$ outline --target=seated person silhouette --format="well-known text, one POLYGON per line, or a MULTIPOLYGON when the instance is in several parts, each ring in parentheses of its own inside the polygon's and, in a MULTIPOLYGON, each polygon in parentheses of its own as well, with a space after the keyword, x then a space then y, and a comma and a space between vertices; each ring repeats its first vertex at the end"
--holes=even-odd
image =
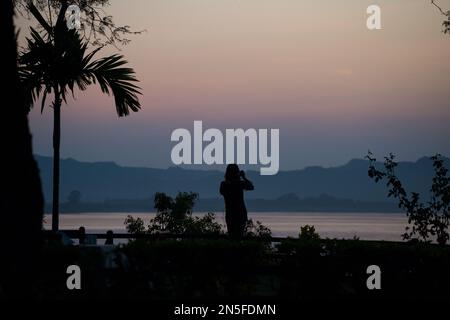
POLYGON ((225 180, 221 182, 220 188, 220 192, 223 196, 225 201, 225 217, 228 233, 231 238, 239 238, 243 237, 247 220, 247 211, 244 200, 244 190, 254 190, 254 186, 246 177, 244 171, 240 171, 238 165, 234 164, 228 164, 225 175, 225 180))

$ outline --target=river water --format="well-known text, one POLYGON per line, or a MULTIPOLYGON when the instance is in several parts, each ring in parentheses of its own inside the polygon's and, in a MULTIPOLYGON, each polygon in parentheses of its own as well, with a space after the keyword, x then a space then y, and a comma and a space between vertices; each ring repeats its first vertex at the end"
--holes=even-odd
MULTIPOLYGON (((314 225, 317 231, 322 237, 351 239, 355 236, 363 240, 379 240, 400 241, 406 225, 407 219, 405 215, 400 213, 344 213, 302 212, 297 213, 289 212, 266 212, 262 213, 249 213, 249 218, 260 221, 266 226, 270 228, 273 236, 278 236, 282 237, 289 236, 297 236, 302 225, 314 225)), ((126 232, 124 222, 128 214, 137 217, 143 218, 147 226, 150 219, 154 217, 156 213, 81 213, 77 214, 62 214, 60 217, 60 229, 77 229, 81 226, 86 227, 86 232, 98 233, 112 230, 117 233, 126 232)), ((51 216, 46 214, 44 225, 46 229, 51 229, 51 216)), ((224 213, 220 212, 215 214, 218 222, 225 225, 224 213)), ((195 215, 201 216, 203 214, 199 213, 195 215)))

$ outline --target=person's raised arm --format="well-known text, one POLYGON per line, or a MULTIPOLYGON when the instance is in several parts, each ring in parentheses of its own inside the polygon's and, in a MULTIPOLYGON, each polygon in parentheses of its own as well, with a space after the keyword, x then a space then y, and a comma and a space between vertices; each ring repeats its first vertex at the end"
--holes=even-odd
POLYGON ((244 183, 244 190, 254 190, 254 186, 251 181, 246 178, 245 173, 244 171, 240 171, 240 176, 241 176, 243 180, 242 180, 244 183))

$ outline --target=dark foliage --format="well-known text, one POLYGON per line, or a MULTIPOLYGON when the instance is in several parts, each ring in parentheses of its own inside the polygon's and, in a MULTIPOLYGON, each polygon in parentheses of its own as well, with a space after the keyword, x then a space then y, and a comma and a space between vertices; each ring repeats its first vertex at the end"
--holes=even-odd
POLYGON ((449 239, 449 235, 448 231, 450 216, 450 179, 447 175, 448 170, 445 168, 444 163, 440 155, 436 155, 430 158, 433 163, 435 175, 432 180, 431 191, 431 198, 427 201, 423 201, 420 194, 416 192, 412 192, 408 194, 399 178, 397 176, 395 170, 398 165, 393 154, 385 157, 384 170, 379 170, 376 165, 376 160, 369 151, 367 158, 370 162, 368 176, 378 182, 386 178, 388 190, 388 197, 392 197, 398 199, 398 207, 406 211, 408 219, 409 226, 406 227, 406 231, 403 235, 404 240, 418 240, 427 242, 435 239, 440 244, 444 245, 449 239))
POLYGON ((88 298, 143 299, 154 301, 199 300, 197 301, 232 299, 250 297, 254 299, 267 298, 280 300, 343 299, 361 300, 365 298, 370 299, 449 299, 450 273, 450 247, 423 243, 418 244, 329 239, 311 242, 294 239, 285 240, 275 247, 267 247, 260 241, 230 241, 226 239, 210 240, 201 239, 181 240, 165 240, 151 241, 133 241, 116 249, 116 267, 106 269, 101 249, 93 247, 65 247, 50 245, 45 248, 44 258, 36 265, 42 275, 36 288, 43 298, 70 299, 88 298), (80 265, 83 271, 82 291, 68 291, 65 286, 65 268, 72 264, 80 265), (376 264, 382 269, 382 290, 371 291, 366 288, 367 267, 376 264))
POLYGON ((77 5, 80 9, 81 13, 80 18, 80 29, 78 30, 84 41, 96 46, 111 45, 115 46, 120 45, 127 45, 130 41, 129 36, 132 35, 140 34, 144 31, 133 31, 129 25, 117 25, 114 21, 113 17, 107 13, 107 8, 110 4, 110 0, 35 0, 31 1, 25 0, 13 0, 14 4, 17 11, 24 17, 30 19, 32 16, 39 24, 39 28, 48 32, 56 26, 61 17, 65 17, 69 5, 77 5))
POLYGON ((202 217, 197 217, 192 215, 192 211, 195 201, 199 196, 195 193, 181 192, 174 198, 162 193, 156 193, 154 199, 154 206, 157 211, 155 218, 151 219, 146 230, 144 222, 141 218, 135 218, 128 216, 124 223, 129 233, 147 233, 151 234, 162 233, 198 235, 213 234, 221 234, 222 230, 221 225, 215 221, 215 217, 213 213, 209 213, 202 217))

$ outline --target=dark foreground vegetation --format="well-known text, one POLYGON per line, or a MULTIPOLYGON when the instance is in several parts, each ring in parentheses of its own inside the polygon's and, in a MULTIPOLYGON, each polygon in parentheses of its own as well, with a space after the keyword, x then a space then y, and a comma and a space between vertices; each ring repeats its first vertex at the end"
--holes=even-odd
POLYGON ((211 212, 203 217, 196 217, 191 214, 199 194, 182 192, 173 198, 163 193, 157 193, 154 199, 155 217, 148 222, 129 216, 125 221, 126 229, 133 240, 118 246, 63 246, 57 242, 49 241, 44 249, 35 286, 39 298, 50 299, 137 299, 148 299, 154 301, 209 301, 269 299, 280 301, 338 299, 358 300, 365 299, 427 299, 450 300, 450 246, 446 245, 448 239, 449 203, 449 181, 445 167, 439 157, 432 158, 436 174, 432 181, 431 202, 425 203, 419 202, 419 194, 413 192, 410 198, 395 174, 395 163, 391 155, 386 160, 384 172, 370 165, 369 175, 378 181, 387 178, 390 195, 400 200, 399 206, 406 211, 409 222, 404 238, 408 242, 398 242, 322 239, 312 226, 302 226, 298 238, 272 239, 270 230, 259 222, 247 221, 243 239, 231 240, 211 212), (66 270, 69 265, 78 265, 82 271, 81 290, 68 290, 66 285, 67 275, 66 270), (375 289, 368 284, 372 275, 369 266, 375 266, 381 271, 380 288, 375 289))
POLYGON ((45 299, 148 299, 154 301, 171 301, 175 300, 192 301, 223 301, 227 299, 246 299, 302 300, 335 298, 350 299, 450 299, 450 247, 426 243, 400 243, 321 239, 304 230, 298 239, 289 239, 270 245, 259 238, 237 241, 225 239, 193 239, 135 240, 117 247, 102 247, 76 246, 68 247, 52 244, 46 246, 39 264, 39 275, 33 285, 38 298, 45 299), (66 267, 73 264, 80 266, 82 273, 82 290, 68 290, 66 286, 66 267), (366 272, 368 265, 378 265, 381 269, 381 290, 369 290, 365 284, 369 276, 366 272))

